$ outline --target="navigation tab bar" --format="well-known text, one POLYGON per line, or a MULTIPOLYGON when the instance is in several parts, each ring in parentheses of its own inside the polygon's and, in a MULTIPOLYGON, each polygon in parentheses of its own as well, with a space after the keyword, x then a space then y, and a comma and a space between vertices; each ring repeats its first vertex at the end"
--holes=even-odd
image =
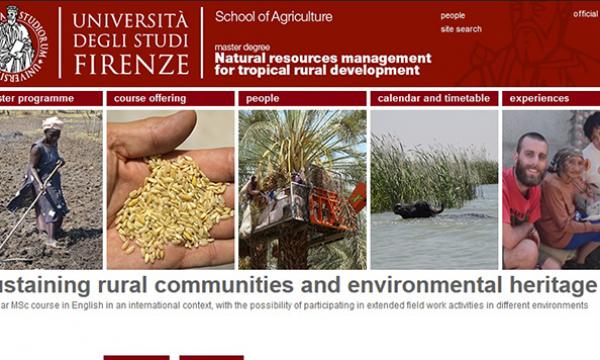
POLYGON ((110 106, 234 106, 234 91, 109 91, 107 94, 107 105, 110 106))
POLYGON ((503 91, 502 102, 503 106, 600 106, 600 92, 594 91, 503 91))
POLYGON ((497 106, 499 97, 497 91, 401 91, 373 91, 371 94, 371 105, 374 106, 497 106))
POLYGON ((33 107, 64 106, 103 106, 102 91, 0 91, 0 107, 33 107))
POLYGON ((241 91, 239 94, 239 106, 267 106, 271 107, 292 106, 366 106, 366 91, 241 91))
POLYGON ((170 357, 167 355, 105 355, 103 360, 169 360, 170 357))
POLYGON ((206 355, 198 356, 186 355, 182 355, 178 358, 181 360, 244 360, 244 356, 238 355, 206 355))

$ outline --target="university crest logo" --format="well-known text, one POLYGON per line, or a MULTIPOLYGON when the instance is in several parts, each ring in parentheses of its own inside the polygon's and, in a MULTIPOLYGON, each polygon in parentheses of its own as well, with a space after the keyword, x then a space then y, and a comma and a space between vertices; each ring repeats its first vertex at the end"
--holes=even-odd
POLYGON ((6 6, 6 14, 0 12, 0 82, 5 82, 16 83, 24 81, 36 75, 40 70, 45 61, 48 54, 48 41, 47 34, 43 26, 35 17, 13 5, 6 6))

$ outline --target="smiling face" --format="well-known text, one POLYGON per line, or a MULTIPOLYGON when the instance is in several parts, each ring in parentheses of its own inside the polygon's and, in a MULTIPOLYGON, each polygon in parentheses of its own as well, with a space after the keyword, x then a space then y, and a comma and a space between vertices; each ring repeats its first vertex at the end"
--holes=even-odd
POLYGON ((525 187, 532 187, 540 184, 546 171, 548 162, 548 144, 544 141, 528 137, 525 137, 522 141, 519 151, 514 155, 515 165, 515 172, 518 182, 525 187))
POLYGON ((570 156, 565 162, 561 171, 561 177, 562 177, 569 182, 581 178, 582 173, 584 169, 584 159, 580 156, 570 156))

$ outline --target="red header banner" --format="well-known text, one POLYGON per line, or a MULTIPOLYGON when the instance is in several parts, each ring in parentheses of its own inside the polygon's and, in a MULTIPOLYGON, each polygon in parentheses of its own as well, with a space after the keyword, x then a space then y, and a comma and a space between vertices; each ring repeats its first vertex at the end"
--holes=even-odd
POLYGON ((498 87, 557 87, 596 86, 600 75, 600 49, 592 39, 600 30, 598 15, 600 1, 496 1, 484 2, 462 1, 430 1, 425 5, 417 1, 360 1, 346 2, 328 1, 230 2, 166 1, 88 1, 84 2, 32 1, 0 2, 0 20, 4 37, 0 45, 0 82, 2 86, 51 87, 294 87, 437 87, 441 86, 498 87))

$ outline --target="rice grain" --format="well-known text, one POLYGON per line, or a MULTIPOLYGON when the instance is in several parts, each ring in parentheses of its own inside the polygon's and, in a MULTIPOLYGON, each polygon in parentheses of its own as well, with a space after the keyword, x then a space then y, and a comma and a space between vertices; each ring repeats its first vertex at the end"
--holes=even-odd
POLYGON ((117 231, 123 243, 122 250, 129 254, 133 252, 134 247, 129 244, 133 243, 140 247, 141 255, 147 264, 164 258, 165 246, 169 244, 191 248, 206 246, 213 241, 209 234, 211 228, 219 221, 233 216, 233 210, 225 206, 222 195, 226 189, 225 183, 211 183, 190 157, 184 156, 171 161, 158 158, 151 158, 148 163, 151 174, 146 178, 142 187, 131 192, 123 207, 117 214, 117 231))

